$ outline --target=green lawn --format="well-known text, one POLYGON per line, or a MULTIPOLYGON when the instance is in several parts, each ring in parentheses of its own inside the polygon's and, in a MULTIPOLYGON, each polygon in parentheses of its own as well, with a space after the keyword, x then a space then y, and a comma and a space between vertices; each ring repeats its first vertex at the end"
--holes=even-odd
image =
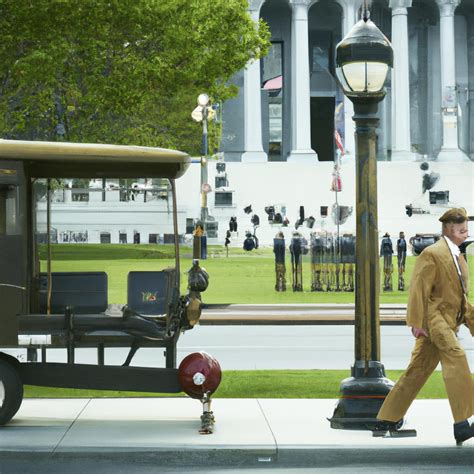
MULTIPOLYGON (((271 249, 260 249, 249 252, 234 248, 230 249, 228 259, 222 246, 210 246, 208 253, 208 259, 201 262, 210 275, 210 286, 203 296, 206 303, 264 303, 268 304, 291 303, 354 303, 354 293, 340 292, 310 292, 311 281, 309 256, 305 256, 303 264, 303 276, 304 292, 292 293, 291 288, 291 264, 287 254, 287 282, 289 290, 283 293, 274 292, 274 257, 271 249)), ((53 246, 53 271, 104 271, 108 274, 109 296, 109 303, 122 304, 126 302, 127 273, 132 270, 158 270, 174 265, 172 245, 126 245, 62 244, 53 246)), ((406 303, 408 293, 397 291, 397 271, 393 275, 393 283, 395 291, 389 293, 381 292, 380 303, 406 303)), ((186 290, 186 272, 191 266, 191 247, 182 247, 181 255, 182 292, 186 290)), ((408 285, 416 257, 407 257, 405 280, 408 285)), ((469 254, 468 261, 471 272, 474 267, 474 256, 469 254)), ((42 246, 41 255, 44 270, 45 250, 42 246)), ((474 278, 471 278, 471 294, 474 294, 474 278)))
MULTIPOLYGON (((349 372, 345 370, 257 370, 253 371, 224 371, 221 384, 214 396, 216 398, 337 398, 339 394, 339 387, 341 380, 349 376, 349 372)), ((141 397, 174 396, 170 395, 130 392, 66 389, 25 386, 25 397, 30 398, 89 398, 112 397, 141 397)), ((435 372, 430 378, 419 394, 418 398, 447 398, 441 372, 435 372)), ((394 381, 401 375, 402 371, 387 371, 387 377, 394 381)))
MULTIPOLYGON (((206 303, 353 303, 355 294, 342 292, 317 293, 310 291, 311 282, 309 256, 305 257, 303 272, 304 292, 294 293, 290 290, 284 293, 274 292, 274 257, 271 249, 260 249, 247 253, 240 249, 230 249, 228 258, 222 246, 211 246, 208 251, 208 259, 201 262, 210 275, 210 286, 203 296, 206 303)), ((172 245, 122 245, 63 244, 53 246, 53 271, 105 271, 108 275, 109 303, 125 303, 127 275, 130 270, 158 270, 174 265, 172 245)), ((340 380, 349 375, 347 370, 332 371, 328 370, 300 370, 282 371, 267 370, 263 371, 225 371, 222 383, 214 397, 218 398, 338 398, 340 380)), ((25 386, 25 397, 119 397, 168 396, 148 393, 60 389, 25 386)), ((419 398, 446 398, 441 372, 435 372, 421 392, 419 398)), ((190 268, 192 250, 188 247, 182 247, 181 254, 182 292, 186 290, 186 271, 190 268)), ((407 293, 396 291, 381 294, 380 303, 406 303, 407 293)), ((408 257, 405 278, 408 284, 416 257, 408 257)), ((387 376, 394 381, 400 376, 401 371, 388 371, 387 376)), ((287 280, 290 288, 291 267, 287 256, 287 280)), ((468 262, 471 273, 474 266, 474 255, 469 255, 468 262)), ((42 270, 44 270, 45 248, 41 247, 42 270)), ((471 294, 474 294, 474 277, 471 281, 471 294)), ((397 275, 394 271, 393 280, 395 289, 397 275)))

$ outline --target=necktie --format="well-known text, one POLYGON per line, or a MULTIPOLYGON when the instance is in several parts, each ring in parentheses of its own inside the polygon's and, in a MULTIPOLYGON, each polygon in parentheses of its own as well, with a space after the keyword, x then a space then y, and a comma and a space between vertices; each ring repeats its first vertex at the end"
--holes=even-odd
POLYGON ((464 320, 465 306, 465 300, 467 293, 468 269, 467 262, 463 256, 460 257, 456 256, 457 263, 458 263, 461 274, 459 277, 463 292, 461 304, 461 310, 459 314, 457 319, 457 323, 461 325, 464 320))
POLYGON ((460 258, 456 256, 457 261, 461 272, 460 279, 464 294, 467 294, 467 290, 468 290, 467 286, 468 278, 468 268, 466 260, 462 255, 460 258))

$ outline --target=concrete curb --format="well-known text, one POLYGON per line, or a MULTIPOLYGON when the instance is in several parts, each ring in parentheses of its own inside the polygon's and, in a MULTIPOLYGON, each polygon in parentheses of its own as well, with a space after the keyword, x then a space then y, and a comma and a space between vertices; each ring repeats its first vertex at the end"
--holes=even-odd
POLYGON ((365 446, 335 446, 330 448, 325 447, 283 448, 277 450, 249 448, 243 449, 204 448, 200 449, 192 448, 168 450, 164 449, 118 449, 70 450, 58 450, 54 452, 0 451, 0 461, 16 460, 20 457, 27 462, 38 463, 43 460, 58 458, 62 460, 82 460, 97 463, 139 463, 143 466, 191 466, 195 467, 212 466, 247 467, 257 466, 264 467, 297 467, 340 468, 354 466, 389 466, 393 468, 399 465, 411 465, 414 471, 424 466, 450 467, 448 466, 465 467, 468 473, 474 466, 474 446, 456 447, 386 447, 382 449, 377 447, 369 448, 365 446))
MULTIPOLYGON (((355 318, 355 304, 292 304, 274 305, 268 304, 254 305, 236 304, 220 305, 204 305, 203 311, 200 321, 201 325, 353 325, 355 318)), ((390 305, 380 305, 380 321, 382 325, 405 325, 406 313, 406 305, 390 305)))

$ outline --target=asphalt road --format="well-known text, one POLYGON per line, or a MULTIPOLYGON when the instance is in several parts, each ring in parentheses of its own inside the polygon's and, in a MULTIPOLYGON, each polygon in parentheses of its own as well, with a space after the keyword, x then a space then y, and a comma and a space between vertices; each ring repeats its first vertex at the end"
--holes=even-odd
MULTIPOLYGON (((224 370, 255 369, 348 369, 354 361, 354 327, 345 325, 303 325, 297 326, 279 325, 247 326, 243 325, 229 326, 212 326, 198 326, 182 335, 178 343, 178 362, 191 352, 204 350, 217 358, 224 370)), ((381 326, 381 339, 382 361, 387 369, 404 369, 409 360, 414 340, 407 326, 381 326)), ((155 349, 145 348, 138 351, 131 365, 144 366, 164 366, 163 349, 155 349)), ((124 363, 128 350, 120 348, 106 348, 105 363, 117 365, 124 363)), ((472 370, 474 371, 474 340, 466 329, 462 328, 459 335, 461 342, 466 349, 472 370)), ((75 360, 79 363, 96 363, 96 354, 94 349, 77 349, 75 360)), ((62 349, 48 350, 48 362, 66 362, 66 351, 62 349)), ((26 358, 26 349, 12 351, 26 358)))

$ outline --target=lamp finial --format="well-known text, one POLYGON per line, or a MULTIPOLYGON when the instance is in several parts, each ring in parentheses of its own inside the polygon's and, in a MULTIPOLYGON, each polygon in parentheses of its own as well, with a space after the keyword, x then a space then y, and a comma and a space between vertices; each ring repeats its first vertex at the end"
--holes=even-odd
POLYGON ((369 1, 370 0, 364 0, 363 7, 362 18, 366 23, 370 18, 369 1))

